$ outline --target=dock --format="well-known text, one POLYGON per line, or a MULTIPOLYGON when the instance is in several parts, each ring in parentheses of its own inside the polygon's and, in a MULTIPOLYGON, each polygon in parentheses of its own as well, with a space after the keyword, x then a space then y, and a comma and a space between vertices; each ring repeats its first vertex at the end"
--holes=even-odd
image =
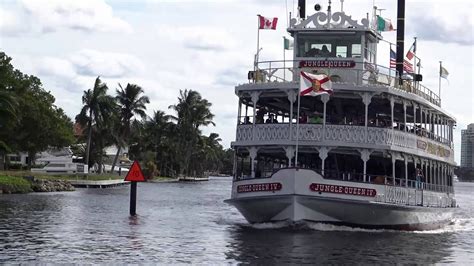
POLYGON ((204 177, 198 178, 200 177, 196 177, 182 176, 184 177, 180 177, 179 176, 178 181, 183 182, 190 182, 205 181, 209 181, 209 177, 204 177))
POLYGON ((127 185, 131 182, 120 180, 122 179, 116 179, 114 180, 96 180, 98 181, 90 180, 69 180, 72 186, 76 187, 77 188, 104 188, 115 187, 120 186, 127 185))

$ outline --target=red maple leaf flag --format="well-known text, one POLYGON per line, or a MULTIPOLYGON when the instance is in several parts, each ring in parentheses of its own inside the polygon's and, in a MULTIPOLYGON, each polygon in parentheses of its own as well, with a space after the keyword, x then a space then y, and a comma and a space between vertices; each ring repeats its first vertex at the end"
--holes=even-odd
POLYGON ((278 18, 277 17, 271 18, 267 18, 260 15, 258 15, 259 19, 259 29, 268 29, 275 30, 277 25, 278 18))
POLYGON ((332 94, 333 90, 332 89, 332 83, 328 76, 323 74, 312 74, 305 72, 301 71, 300 78, 300 96, 315 96, 323 94, 332 94))

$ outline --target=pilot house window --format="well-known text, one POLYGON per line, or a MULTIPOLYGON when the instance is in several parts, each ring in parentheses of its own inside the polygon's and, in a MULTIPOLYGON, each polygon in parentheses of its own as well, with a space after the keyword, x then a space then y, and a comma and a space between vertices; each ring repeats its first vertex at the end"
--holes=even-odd
POLYGON ((361 36, 353 33, 348 33, 348 36, 318 35, 300 34, 297 38, 297 57, 338 57, 342 58, 353 57, 361 57, 361 51, 360 46, 361 40, 361 36))
POLYGON ((346 58, 347 56, 347 46, 337 46, 336 49, 336 57, 342 58, 346 58))

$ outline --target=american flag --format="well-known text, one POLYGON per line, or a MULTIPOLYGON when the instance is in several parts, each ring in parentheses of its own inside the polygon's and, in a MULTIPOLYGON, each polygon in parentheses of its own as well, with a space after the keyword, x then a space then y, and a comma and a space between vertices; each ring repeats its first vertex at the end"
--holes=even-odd
MULTIPOLYGON (((413 73, 413 64, 412 64, 407 60, 405 58, 403 66, 405 72, 409 73, 413 73)), ((396 68, 396 54, 391 48, 390 51, 390 68, 396 68)))

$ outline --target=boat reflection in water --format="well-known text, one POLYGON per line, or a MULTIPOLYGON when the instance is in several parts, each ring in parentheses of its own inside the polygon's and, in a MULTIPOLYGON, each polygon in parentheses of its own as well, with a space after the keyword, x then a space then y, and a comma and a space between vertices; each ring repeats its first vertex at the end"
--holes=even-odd
MULTIPOLYGON (((229 245, 231 250, 226 253, 227 259, 238 261, 244 264, 259 265, 274 265, 290 263, 295 264, 374 264, 387 263, 432 264, 442 262, 452 256, 452 244, 455 239, 454 233, 420 233, 410 232, 402 233, 394 231, 354 229, 347 227, 347 231, 342 227, 337 227, 337 231, 333 231, 334 226, 312 223, 303 223, 299 225, 274 229, 263 229, 244 225, 230 233, 232 241, 229 245), (318 228, 324 230, 315 230, 308 227, 318 228)), ((283 223, 267 224, 269 227, 283 225, 283 223)))

